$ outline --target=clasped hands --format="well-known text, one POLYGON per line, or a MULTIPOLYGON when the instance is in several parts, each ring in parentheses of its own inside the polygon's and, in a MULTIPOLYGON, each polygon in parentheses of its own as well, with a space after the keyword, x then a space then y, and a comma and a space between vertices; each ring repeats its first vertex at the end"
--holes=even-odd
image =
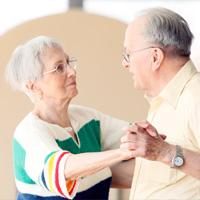
POLYGON ((159 161, 163 162, 163 161, 167 155, 168 151, 169 153, 170 144, 165 141, 166 137, 167 136, 158 133, 155 127, 154 127, 147 121, 143 121, 141 122, 137 122, 127 126, 122 129, 124 131, 128 133, 129 134, 127 134, 121 138, 121 143, 120 147, 121 155, 123 156, 124 160, 127 160, 136 157, 141 157, 150 160, 155 161, 159 161))

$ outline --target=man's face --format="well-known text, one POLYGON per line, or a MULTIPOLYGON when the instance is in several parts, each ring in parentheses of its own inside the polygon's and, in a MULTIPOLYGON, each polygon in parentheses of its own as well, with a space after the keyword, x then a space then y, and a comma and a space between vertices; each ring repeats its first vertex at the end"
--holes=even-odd
POLYGON ((123 60, 122 65, 127 68, 129 68, 129 71, 132 75, 133 73, 134 87, 137 89, 145 91, 148 91, 150 75, 150 68, 151 48, 147 49, 146 48, 150 46, 146 44, 144 36, 142 32, 144 23, 146 22, 145 17, 139 17, 131 23, 128 27, 126 31, 125 37, 124 44, 125 51, 129 54, 129 63, 125 60, 123 60), (142 51, 137 51, 140 50, 142 51))

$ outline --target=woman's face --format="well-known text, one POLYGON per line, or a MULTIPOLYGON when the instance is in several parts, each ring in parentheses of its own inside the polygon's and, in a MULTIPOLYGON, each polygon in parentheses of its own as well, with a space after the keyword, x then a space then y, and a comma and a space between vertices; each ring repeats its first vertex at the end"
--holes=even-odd
POLYGON ((76 82, 76 71, 68 65, 67 64, 69 60, 70 59, 68 55, 60 49, 56 47, 52 48, 47 47, 44 54, 40 57, 41 60, 44 66, 44 73, 52 70, 55 69, 58 64, 62 63, 66 64, 67 68, 67 69, 63 75, 61 75, 55 71, 43 75, 43 79, 40 83, 41 92, 43 96, 44 99, 55 100, 70 100, 75 96, 79 93, 78 92, 76 82))

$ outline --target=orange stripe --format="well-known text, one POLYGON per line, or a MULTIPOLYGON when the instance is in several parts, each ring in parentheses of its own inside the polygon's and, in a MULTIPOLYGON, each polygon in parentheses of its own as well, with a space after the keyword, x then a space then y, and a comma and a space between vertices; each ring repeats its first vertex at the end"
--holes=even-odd
POLYGON ((71 195, 75 187, 77 181, 76 180, 72 182, 74 182, 74 183, 72 188, 71 191, 69 191, 69 195, 71 195))
POLYGON ((73 185, 73 183, 74 181, 69 180, 70 181, 67 181, 66 185, 68 193, 70 191, 73 185))

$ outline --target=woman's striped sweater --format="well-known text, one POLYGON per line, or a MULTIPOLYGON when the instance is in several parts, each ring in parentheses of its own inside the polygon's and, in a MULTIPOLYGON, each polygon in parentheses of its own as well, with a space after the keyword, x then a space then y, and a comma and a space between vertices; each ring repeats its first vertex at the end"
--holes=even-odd
POLYGON ((109 168, 106 168, 92 175, 86 177, 82 177, 80 180, 66 181, 64 177, 64 166, 66 161, 71 154, 76 154, 88 152, 99 152, 118 148, 120 143, 120 139, 124 133, 121 128, 129 123, 108 116, 92 109, 74 105, 69 107, 68 114, 73 128, 77 134, 78 142, 77 144, 66 129, 54 124, 51 124, 43 121, 33 114, 29 113, 18 126, 15 131, 13 140, 14 162, 14 171, 17 189, 18 189, 18 200, 50 200, 73 199, 108 199, 109 190, 111 182, 111 172, 109 168))

